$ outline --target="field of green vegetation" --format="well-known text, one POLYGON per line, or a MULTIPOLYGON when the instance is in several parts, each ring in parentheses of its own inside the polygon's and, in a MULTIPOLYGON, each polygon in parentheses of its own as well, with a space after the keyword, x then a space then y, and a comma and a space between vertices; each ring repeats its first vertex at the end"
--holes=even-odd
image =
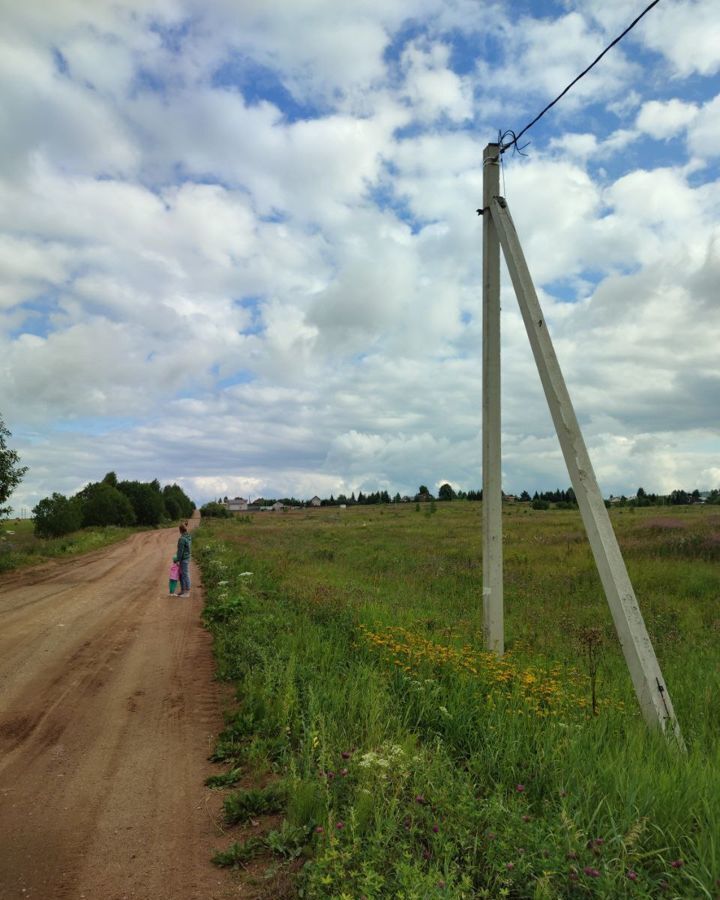
POLYGON ((0 522, 0 573, 54 559, 80 554, 99 549, 123 539, 139 529, 132 527, 120 527, 114 526, 86 528, 58 538, 45 539, 37 537, 34 532, 33 520, 16 520, 10 519, 0 522))
POLYGON ((453 502, 258 514, 231 520, 204 521, 194 540, 206 590, 205 618, 213 636, 219 677, 237 684, 237 702, 215 751, 227 822, 237 827, 236 842, 219 850, 217 864, 241 865, 258 856, 293 874, 287 896, 357 898, 719 897, 720 886, 720 513, 709 506, 617 510, 611 515, 687 744, 687 755, 646 729, 640 716, 578 512, 571 510, 534 511, 521 504, 504 512, 506 654, 501 660, 484 652, 482 638, 481 505, 453 502), (274 831, 243 828, 251 819, 273 811, 274 831))

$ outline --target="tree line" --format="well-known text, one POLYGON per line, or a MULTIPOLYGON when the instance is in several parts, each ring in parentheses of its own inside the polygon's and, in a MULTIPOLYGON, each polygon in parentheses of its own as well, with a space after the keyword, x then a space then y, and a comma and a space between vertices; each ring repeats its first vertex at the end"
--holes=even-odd
POLYGON ((195 505, 177 484, 161 486, 157 478, 150 482, 130 481, 119 481, 114 472, 108 472, 101 482, 91 483, 70 498, 57 492, 41 500, 33 510, 35 533, 40 537, 58 537, 84 527, 97 526, 130 526, 137 525, 151 527, 191 516, 195 505))
MULTIPOLYGON (((402 495, 398 492, 391 496, 387 490, 371 492, 352 492, 350 496, 342 493, 321 499, 321 506, 328 507, 418 502, 463 500, 472 501, 482 501, 483 489, 456 490, 448 483, 443 483, 435 496, 426 485, 420 485, 416 493, 402 495)), ((720 504, 720 490, 716 489, 702 495, 699 490, 688 491, 677 489, 666 495, 647 492, 640 486, 634 496, 611 497, 605 500, 606 506, 628 506, 632 507, 678 505, 698 503, 720 504)), ((509 502, 526 502, 536 509, 549 509, 551 505, 556 508, 568 509, 577 507, 577 500, 573 488, 529 492, 525 489, 518 495, 503 493, 503 500, 509 502)), ((312 501, 293 498, 267 498, 261 497, 249 504, 250 508, 272 505, 277 502, 289 507, 310 507, 312 501)), ((228 497, 206 503, 201 509, 204 516, 230 517, 227 507, 228 497)))

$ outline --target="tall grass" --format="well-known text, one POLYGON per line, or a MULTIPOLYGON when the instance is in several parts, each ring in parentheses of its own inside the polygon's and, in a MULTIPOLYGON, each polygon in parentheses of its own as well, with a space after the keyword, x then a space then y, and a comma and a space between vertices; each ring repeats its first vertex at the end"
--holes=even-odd
POLYGON ((719 875, 720 803, 718 589, 717 565, 696 552, 718 529, 705 509, 682 515, 682 528, 658 526, 658 510, 615 514, 617 531, 688 745, 686 756, 644 728, 577 513, 512 509, 505 514, 507 656, 500 662, 482 651, 480 517, 476 503, 438 504, 436 515, 407 506, 254 517, 251 521, 204 523, 196 538, 207 592, 206 620, 214 634, 219 676, 237 683, 238 708, 219 741, 216 758, 252 773, 279 772, 284 778, 287 825, 306 860, 297 887, 307 897, 715 897, 719 875), (601 634, 597 714, 593 714, 582 637, 589 626, 601 634), (686 537, 684 556, 676 546, 679 531, 686 537))
POLYGON ((85 528, 62 537, 46 539, 35 537, 32 520, 5 520, 0 523, 0 573, 40 563, 52 559, 76 555, 99 549, 121 540, 141 529, 115 526, 85 528))

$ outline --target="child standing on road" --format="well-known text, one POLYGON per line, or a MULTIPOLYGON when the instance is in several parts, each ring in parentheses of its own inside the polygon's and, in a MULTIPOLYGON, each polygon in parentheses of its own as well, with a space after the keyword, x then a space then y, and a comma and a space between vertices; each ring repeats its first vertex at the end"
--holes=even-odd
POLYGON ((174 555, 172 563, 169 572, 169 595, 174 595, 180 575, 180 566, 177 555, 174 555))

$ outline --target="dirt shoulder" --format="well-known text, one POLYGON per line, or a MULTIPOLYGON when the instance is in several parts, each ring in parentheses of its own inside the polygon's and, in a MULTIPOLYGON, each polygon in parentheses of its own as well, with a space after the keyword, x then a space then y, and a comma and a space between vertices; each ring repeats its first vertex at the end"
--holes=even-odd
POLYGON ((204 779, 214 771, 207 758, 222 724, 220 687, 214 682, 210 640, 199 619, 202 603, 195 569, 190 600, 167 597, 167 571, 178 533, 169 529, 137 534, 123 542, 74 560, 21 571, 5 579, 0 589, 0 898, 186 900, 220 900, 242 896, 241 887, 208 861, 214 848, 221 845, 217 795, 204 788, 204 779))

